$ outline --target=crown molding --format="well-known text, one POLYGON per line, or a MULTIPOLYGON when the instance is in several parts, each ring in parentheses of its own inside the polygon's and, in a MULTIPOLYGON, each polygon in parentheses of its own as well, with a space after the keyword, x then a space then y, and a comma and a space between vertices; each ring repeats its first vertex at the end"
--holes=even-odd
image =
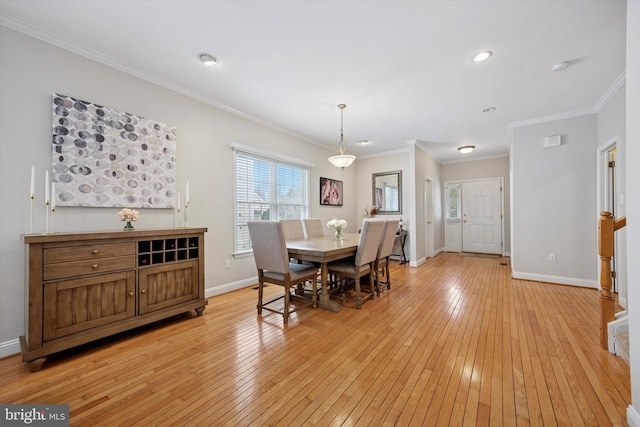
POLYGON ((595 105, 594 109, 598 114, 602 110, 615 94, 625 85, 626 81, 626 70, 623 71, 595 105))
POLYGON ((414 145, 438 162, 442 163, 442 160, 426 146, 425 142, 418 139, 414 140, 407 141, 408 144, 410 144, 414 145))
POLYGON ((594 114, 597 114, 595 108, 587 108, 589 109, 579 110, 563 113, 524 120, 510 123, 509 126, 510 128, 514 128, 527 126, 537 124, 578 117, 594 114))
POLYGON ((0 25, 21 33, 49 44, 99 63, 183 95, 247 120, 326 149, 331 149, 327 145, 274 124, 258 117, 247 114, 214 100, 202 96, 191 90, 150 73, 144 72, 134 67, 91 49, 87 49, 62 38, 56 37, 49 33, 2 14, 0 14, 0 25))
POLYGON ((451 164, 478 161, 496 159, 503 158, 507 158, 510 156, 507 154, 498 154, 496 155, 491 155, 476 157, 466 157, 463 159, 444 161, 440 163, 444 164, 451 164))
POLYGON ((358 160, 363 159, 368 159, 382 157, 391 156, 389 155, 407 154, 409 151, 409 149, 396 149, 398 150, 394 150, 383 152, 364 155, 358 155, 357 158, 358 160))

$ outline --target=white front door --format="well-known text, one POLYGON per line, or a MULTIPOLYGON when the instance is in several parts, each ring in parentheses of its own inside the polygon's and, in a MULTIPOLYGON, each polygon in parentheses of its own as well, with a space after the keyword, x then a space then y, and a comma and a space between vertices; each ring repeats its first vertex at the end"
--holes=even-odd
POLYGON ((462 248, 463 252, 502 254, 502 212, 501 183, 500 178, 480 181, 470 181, 462 183, 462 211, 463 229, 462 248))

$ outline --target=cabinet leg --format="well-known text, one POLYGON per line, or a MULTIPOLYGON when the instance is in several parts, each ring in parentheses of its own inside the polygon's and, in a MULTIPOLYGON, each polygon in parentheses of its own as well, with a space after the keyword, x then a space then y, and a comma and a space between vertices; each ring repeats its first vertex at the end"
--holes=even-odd
POLYGON ((197 316, 202 316, 203 312, 205 308, 204 306, 200 307, 199 307, 195 309, 197 316))
POLYGON ((27 362, 26 363, 31 373, 41 370, 42 366, 47 359, 47 357, 43 357, 27 362))

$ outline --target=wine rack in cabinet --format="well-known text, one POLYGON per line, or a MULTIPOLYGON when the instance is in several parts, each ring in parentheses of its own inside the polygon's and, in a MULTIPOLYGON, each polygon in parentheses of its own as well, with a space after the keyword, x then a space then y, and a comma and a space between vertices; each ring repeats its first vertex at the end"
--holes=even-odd
POLYGON ((27 251, 28 271, 26 281, 26 316, 25 335, 21 337, 23 361, 29 363, 32 372, 38 370, 50 354, 194 309, 199 317, 207 304, 204 294, 204 234, 207 228, 177 228, 173 229, 85 233, 63 233, 23 236, 27 251))

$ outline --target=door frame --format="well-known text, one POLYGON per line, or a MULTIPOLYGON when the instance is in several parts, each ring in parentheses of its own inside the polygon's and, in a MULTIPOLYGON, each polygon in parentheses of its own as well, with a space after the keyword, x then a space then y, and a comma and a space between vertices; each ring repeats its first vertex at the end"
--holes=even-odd
MULTIPOLYGON (((600 213, 605 210, 607 202, 606 198, 607 196, 608 174, 607 155, 613 148, 616 148, 616 162, 620 161, 620 139, 619 135, 615 135, 597 148, 597 207, 596 218, 600 218, 600 213)), ((620 246, 620 242, 617 237, 615 240, 615 255, 612 260, 612 270, 617 272, 616 285, 615 291, 618 293, 618 300, 621 306, 627 308, 627 300, 628 284, 624 269, 626 266, 620 267, 619 263, 621 258, 626 253, 624 248, 620 246)), ((601 264, 598 253, 596 251, 596 261, 598 277, 600 277, 601 271, 601 264)), ((616 172, 615 185, 618 186, 622 177, 616 172)), ((620 204, 616 197, 615 203, 620 204)), ((617 212, 619 206, 614 206, 617 212)), ((600 288, 600 284, 598 279, 598 288, 600 288)), ((620 170, 618 167, 616 171, 620 170)))
POLYGON ((432 258, 434 255, 434 238, 433 215, 433 179, 429 176, 424 176, 424 222, 425 236, 424 236, 426 244, 425 251, 426 251, 425 258, 432 258))

